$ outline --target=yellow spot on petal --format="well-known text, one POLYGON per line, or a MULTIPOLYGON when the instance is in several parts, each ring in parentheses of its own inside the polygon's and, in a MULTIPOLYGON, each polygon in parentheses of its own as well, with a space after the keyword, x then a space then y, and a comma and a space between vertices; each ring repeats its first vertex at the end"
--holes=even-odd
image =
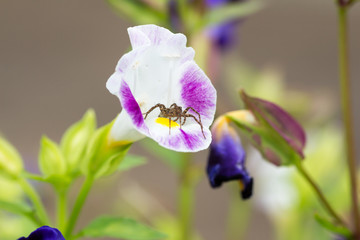
POLYGON ((171 120, 170 123, 171 126, 169 126, 169 120, 168 118, 164 118, 160 117, 158 118, 157 118, 155 122, 167 127, 171 127, 171 128, 175 127, 179 127, 180 125, 178 123, 171 120))

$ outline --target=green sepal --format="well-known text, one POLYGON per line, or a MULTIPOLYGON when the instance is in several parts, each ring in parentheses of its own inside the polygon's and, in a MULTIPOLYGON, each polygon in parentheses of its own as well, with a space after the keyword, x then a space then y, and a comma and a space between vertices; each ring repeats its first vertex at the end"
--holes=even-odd
POLYGON ((158 10, 153 8, 142 1, 136 0, 107 0, 110 6, 117 12, 122 15, 124 15, 132 20, 136 24, 150 24, 148 23, 164 26, 168 23, 166 21, 167 17, 166 14, 158 10))
POLYGON ((122 239, 127 240, 150 240, 163 239, 167 236, 149 227, 134 220, 126 218, 120 217, 102 216, 94 220, 77 235, 78 236, 90 237, 94 238, 99 237, 106 237, 122 239))
POLYGON ((345 239, 353 239, 352 236, 352 234, 350 230, 342 226, 337 225, 333 223, 324 217, 319 215, 320 214, 315 214, 314 217, 315 219, 321 226, 330 231, 333 233, 339 234, 345 237, 347 238, 345 239))
POLYGON ((120 163, 124 158, 132 143, 116 144, 117 145, 112 144, 109 138, 109 135, 113 122, 112 122, 95 131, 90 140, 86 150, 85 159, 84 163, 82 165, 82 169, 83 173, 87 176, 91 176, 97 178, 109 175, 115 172, 118 168, 120 163))
POLYGON ((39 164, 40 170, 44 176, 44 178, 49 180, 51 183, 52 179, 61 178, 66 176, 66 163, 64 159, 63 155, 58 145, 54 142, 45 136, 43 136, 41 140, 41 144, 39 154, 39 164))
POLYGON ((76 176, 79 174, 80 170, 79 166, 84 157, 87 144, 92 135, 95 131, 96 127, 96 117, 94 111, 90 108, 84 115, 82 119, 71 126, 67 129, 62 138, 60 146, 65 160, 67 164, 67 170, 70 176, 76 176))
POLYGON ((15 178, 19 176, 23 170, 23 164, 22 159, 15 147, 4 138, 0 136, 0 174, 2 174, 6 176, 11 178, 15 178))
POLYGON ((262 8, 263 4, 259 1, 249 1, 247 2, 231 3, 211 9, 212 10, 207 11, 203 19, 203 25, 206 27, 210 27, 212 26, 221 24, 241 18, 246 17, 258 11, 262 8))

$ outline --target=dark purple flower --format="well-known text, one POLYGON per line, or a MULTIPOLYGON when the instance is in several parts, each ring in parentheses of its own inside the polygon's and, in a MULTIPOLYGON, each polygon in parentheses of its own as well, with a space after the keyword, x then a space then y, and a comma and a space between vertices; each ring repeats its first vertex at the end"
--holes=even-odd
MULTIPOLYGON (((209 29, 208 33, 213 43, 221 50, 226 50, 234 44, 236 40, 236 28, 242 21, 243 23, 243 19, 238 19, 236 20, 232 20, 228 22, 212 27, 209 29)), ((213 9, 211 8, 216 8, 227 4, 230 3, 242 2, 245 0, 206 0, 206 4, 208 8, 213 9)))
POLYGON ((55 228, 52 228, 48 226, 42 226, 34 231, 26 238, 27 237, 22 237, 17 240, 65 240, 65 239, 59 230, 55 228))
POLYGON ((251 176, 248 173, 245 167, 245 162, 246 154, 241 144, 240 139, 235 131, 228 123, 228 119, 225 117, 219 117, 212 127, 213 140, 210 147, 210 153, 207 168, 207 172, 210 183, 213 188, 220 187, 223 182, 238 180, 240 184, 242 198, 246 199, 250 198, 252 194, 253 180, 251 176))

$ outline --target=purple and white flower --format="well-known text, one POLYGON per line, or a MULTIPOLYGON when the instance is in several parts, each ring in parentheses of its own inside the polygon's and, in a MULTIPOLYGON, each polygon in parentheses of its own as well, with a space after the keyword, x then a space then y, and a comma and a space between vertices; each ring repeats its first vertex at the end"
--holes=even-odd
POLYGON ((133 50, 126 54, 119 60, 114 73, 108 80, 106 85, 108 90, 119 98, 123 109, 116 119, 111 131, 111 139, 116 142, 131 142, 142 139, 146 136, 152 138, 162 146, 176 151, 187 152, 199 151, 207 148, 211 141, 211 134, 209 128, 214 118, 216 103, 216 91, 208 78, 193 60, 195 52, 192 48, 186 46, 186 37, 182 34, 175 34, 164 28, 152 24, 127 28, 133 50), (188 113, 198 117, 196 111, 200 114, 202 127, 191 117, 186 118, 186 123, 182 125, 184 119, 170 122, 168 118, 159 117, 160 109, 156 107, 144 120, 144 114, 157 104, 163 104, 167 109, 174 103, 183 108, 192 107, 196 112, 190 109, 188 113))

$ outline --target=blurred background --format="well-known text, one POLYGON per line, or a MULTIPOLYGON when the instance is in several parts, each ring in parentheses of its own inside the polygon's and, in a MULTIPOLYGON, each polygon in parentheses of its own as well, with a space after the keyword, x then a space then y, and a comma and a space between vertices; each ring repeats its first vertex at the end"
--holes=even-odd
MULTIPOLYGON (((104 0, 67 0, 59 1, 49 0, 26 1, 0 0, 0 133, 16 146, 22 155, 29 171, 38 173, 37 160, 40 138, 44 134, 56 141, 60 140, 65 129, 80 118, 89 107, 95 110, 99 126, 107 123, 116 117, 120 110, 119 100, 107 91, 105 84, 120 57, 131 49, 126 29, 134 23, 114 12, 104 0)), ((337 13, 332 0, 270 0, 263 9, 247 18, 237 28, 238 39, 233 49, 223 53, 219 61, 219 71, 213 79, 219 95, 230 102, 223 101, 218 106, 218 114, 239 108, 241 104, 235 91, 228 94, 229 89, 240 89, 242 80, 251 85, 245 78, 252 74, 278 79, 274 81, 285 89, 286 95, 279 104, 286 106, 292 97, 297 101, 306 103, 293 112, 302 112, 300 122, 311 122, 318 125, 328 125, 329 119, 340 127, 340 110, 337 63, 337 13)), ((130 153, 146 156, 149 160, 147 164, 118 176, 106 178, 95 185, 81 216, 80 227, 100 213, 115 213, 124 214, 128 209, 126 201, 138 200, 142 210, 151 216, 163 211, 176 214, 177 177, 164 163, 160 161, 140 143, 135 143, 130 153)), ((231 191, 225 187, 215 190, 211 189, 205 177, 197 188, 195 227, 204 240, 225 239, 226 222, 231 191)), ((259 207, 265 198, 244 202, 239 198, 236 204, 240 208, 239 215, 250 216, 246 221, 246 239, 280 239, 274 229, 274 218, 259 207), (249 214, 246 209, 255 204, 249 214)), ((360 123, 360 63, 360 3, 350 11, 351 74, 355 123, 360 123)), ((262 189, 268 194, 281 195, 269 186, 261 186, 261 180, 255 180, 254 196, 263 196, 262 189)), ((39 184, 39 188, 48 207, 53 208, 52 190, 47 186, 39 184)), ((207 150, 196 155, 196 164, 206 166, 207 150)), ((360 125, 358 124, 355 135, 358 150, 360 146, 360 125)), ((275 207, 281 210, 288 203, 280 200, 275 207)), ((250 170, 258 168, 256 164, 249 163, 250 170)), ((324 144, 324 151, 330 151, 330 145, 324 144)), ((340 133, 338 140, 335 144, 342 144, 340 133)), ((280 170, 270 167, 275 172, 281 175, 280 170)), ((266 174, 255 171, 254 176, 266 174)), ((333 138, 332 134, 323 138, 333 138)))

